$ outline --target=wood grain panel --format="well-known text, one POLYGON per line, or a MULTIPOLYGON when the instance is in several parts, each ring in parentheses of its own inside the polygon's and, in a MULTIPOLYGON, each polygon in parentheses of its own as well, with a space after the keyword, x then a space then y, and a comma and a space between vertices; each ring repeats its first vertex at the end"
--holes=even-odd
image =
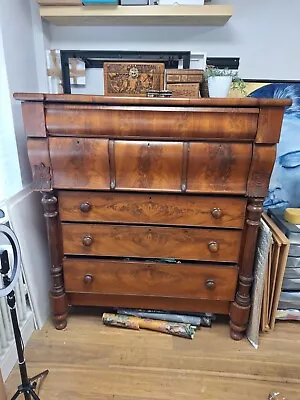
POLYGON ((49 153, 48 138, 33 138, 27 140, 27 148, 33 177, 33 181, 32 186, 33 190, 39 190, 48 191, 52 190, 53 178, 50 156, 49 153))
POLYGON ((64 254, 124 257, 163 258, 171 258, 187 260, 219 261, 232 262, 237 262, 239 253, 241 235, 241 231, 191 228, 183 228, 143 226, 101 225, 92 224, 62 223, 63 232, 64 254), (215 242, 216 246, 211 246, 211 251, 209 248, 209 244, 215 242), (83 241, 88 242, 90 245, 84 245, 83 241), (84 239, 91 236, 91 240, 84 239))
POLYGON ((45 137, 47 136, 45 120, 44 109, 44 104, 41 102, 26 102, 22 104, 22 112, 24 128, 26 133, 27 137, 45 137))
POLYGON ((258 109, 234 108, 202 108, 188 107, 184 108, 166 107, 124 107, 59 104, 47 104, 46 109, 46 121, 48 132, 53 135, 101 136, 136 138, 142 136, 152 138, 167 138, 171 139, 178 138, 192 139, 211 138, 227 139, 234 138, 242 140, 254 139, 257 127, 258 109))
POLYGON ((233 300, 234 298, 237 276, 237 267, 233 266, 221 267, 217 265, 206 264, 202 265, 184 264, 173 264, 138 262, 127 262, 121 261, 64 259, 64 271, 65 287, 67 292, 80 292, 105 294, 151 296, 189 298, 195 298, 207 300, 233 300), (90 277, 89 283, 84 282, 86 275, 90 277), (213 288, 208 288, 208 282, 213 283, 213 288))
POLYGON ((267 108, 262 108, 260 111, 258 122, 258 128, 256 138, 256 143, 264 143, 273 144, 278 143, 280 135, 282 123, 284 112, 284 108, 271 107, 267 108))
POLYGON ((190 143, 190 149, 187 192, 218 193, 223 193, 242 194, 246 193, 247 182, 252 154, 252 145, 249 143, 239 144, 241 143, 216 143, 204 142, 202 143, 190 143))
POLYGON ((226 301, 210 300, 188 299, 182 299, 171 297, 144 296, 116 295, 106 295, 91 293, 72 293, 68 293, 68 300, 70 305, 85 306, 117 307, 131 308, 135 308, 178 311, 186 312, 187 309, 191 312, 207 312, 228 315, 231 302, 226 301))
POLYGON ((54 184, 55 188, 84 189, 109 189, 110 185, 109 163, 108 156, 108 140, 104 139, 74 138, 50 138, 49 141, 50 152, 54 177, 54 184))
POLYGON ((60 216, 62 220, 67 221, 102 222, 150 224, 183 225, 190 225, 212 227, 239 228, 243 228, 246 203, 246 198, 231 197, 180 195, 139 194, 135 193, 128 194, 124 193, 92 192, 79 192, 59 191, 60 205, 60 216), (88 211, 81 210, 87 202, 88 206, 88 211), (218 208, 220 211, 220 215, 215 213, 218 208))
POLYGON ((267 196, 268 192, 270 178, 273 168, 276 156, 276 145, 265 145, 255 144, 253 150, 253 156, 247 184, 247 195, 250 197, 263 197, 267 196))
POLYGON ((183 155, 183 143, 171 142, 122 141, 116 141, 115 146, 116 189, 133 189, 152 190, 171 191, 173 190, 180 191, 181 186, 183 155))
POLYGON ((89 103, 94 105, 98 105, 102 104, 107 105, 145 105, 156 106, 161 105, 169 107, 172 106, 195 107, 234 107, 236 112, 238 112, 240 108, 249 108, 249 112, 259 113, 258 107, 262 108, 267 107, 284 107, 292 105, 292 99, 264 98, 251 98, 247 97, 243 98, 212 98, 190 99, 168 98, 152 98, 148 97, 144 98, 138 97, 130 97, 126 98, 114 97, 110 97, 101 95, 69 94, 59 94, 23 93, 14 93, 14 97, 16 100, 27 101, 36 101, 41 100, 48 104, 49 103, 65 104, 66 103, 85 104, 89 103))

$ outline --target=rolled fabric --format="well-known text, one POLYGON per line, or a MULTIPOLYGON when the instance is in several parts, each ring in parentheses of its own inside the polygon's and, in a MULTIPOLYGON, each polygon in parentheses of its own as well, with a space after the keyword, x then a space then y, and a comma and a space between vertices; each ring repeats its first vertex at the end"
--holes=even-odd
POLYGON ((192 339, 194 336, 196 328, 190 324, 165 321, 142 318, 131 316, 114 314, 104 313, 102 319, 103 323, 106 325, 120 327, 137 330, 142 329, 147 329, 160 332, 169 334, 180 337, 192 339))

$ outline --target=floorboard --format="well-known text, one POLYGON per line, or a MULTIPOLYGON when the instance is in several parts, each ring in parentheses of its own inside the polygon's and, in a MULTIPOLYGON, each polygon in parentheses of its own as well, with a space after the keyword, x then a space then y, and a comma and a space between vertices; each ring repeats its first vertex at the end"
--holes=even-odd
MULTIPOLYGON (((70 399, 105 400, 175 400, 184 398, 188 400, 196 399, 207 400, 267 400, 270 391, 281 391, 288 400, 300 400, 300 331, 299 324, 290 322, 280 322, 273 333, 265 334, 261 337, 259 350, 255 350, 246 340, 235 342, 229 339, 227 322, 215 322, 212 328, 203 328, 197 332, 193 341, 148 331, 133 331, 103 326, 98 315, 88 315, 74 314, 69 319, 68 328, 64 331, 56 331, 49 322, 41 331, 35 332, 26 349, 26 357, 30 375, 34 375, 46 368, 50 368, 50 374, 43 383, 39 394, 42 400, 70 399)), ((15 368, 7 382, 8 393, 11 397, 19 382, 19 371, 15 368)))

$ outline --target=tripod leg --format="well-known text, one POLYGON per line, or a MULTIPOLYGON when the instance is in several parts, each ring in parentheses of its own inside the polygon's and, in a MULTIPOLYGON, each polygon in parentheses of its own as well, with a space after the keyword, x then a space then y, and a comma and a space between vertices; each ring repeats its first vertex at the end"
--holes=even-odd
POLYGON ((49 370, 46 370, 41 373, 29 379, 29 380, 31 383, 41 378, 43 378, 47 376, 49 372, 49 370))
POLYGON ((16 400, 21 393, 19 390, 13 395, 14 396, 10 399, 12 400, 16 400))
POLYGON ((40 399, 36 393, 35 394, 34 390, 31 390, 30 393, 31 397, 35 400, 40 400, 40 399))

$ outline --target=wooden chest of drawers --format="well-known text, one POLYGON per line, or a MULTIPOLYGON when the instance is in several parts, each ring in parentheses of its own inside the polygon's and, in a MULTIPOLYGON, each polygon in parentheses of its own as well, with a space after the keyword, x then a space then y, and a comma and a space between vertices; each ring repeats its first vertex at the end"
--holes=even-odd
POLYGON ((288 100, 246 99, 197 99, 119 98, 96 96, 25 94, 15 94, 22 104, 25 129, 28 137, 28 152, 33 174, 34 188, 43 192, 42 202, 47 223, 51 258, 53 316, 55 325, 59 329, 66 327, 68 305, 93 305, 190 311, 203 311, 229 314, 232 339, 241 339, 246 328, 251 304, 250 293, 257 234, 263 199, 267 191, 280 133, 284 107, 290 104, 288 100))

